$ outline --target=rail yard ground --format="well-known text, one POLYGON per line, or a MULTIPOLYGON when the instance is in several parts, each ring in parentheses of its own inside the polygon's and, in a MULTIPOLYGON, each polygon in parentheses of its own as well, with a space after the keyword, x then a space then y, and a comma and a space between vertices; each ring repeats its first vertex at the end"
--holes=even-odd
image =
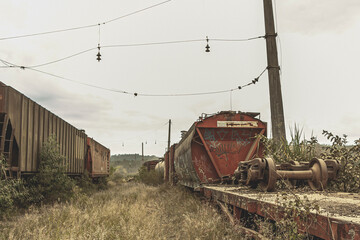
POLYGON ((110 182, 109 189, 98 192, 90 196, 80 195, 70 202, 30 209, 26 214, 17 217, 9 221, 0 222, 0 239, 245 239, 213 206, 203 203, 201 199, 188 190, 180 187, 170 187, 166 185, 154 186, 145 185, 137 182, 119 183, 110 182))

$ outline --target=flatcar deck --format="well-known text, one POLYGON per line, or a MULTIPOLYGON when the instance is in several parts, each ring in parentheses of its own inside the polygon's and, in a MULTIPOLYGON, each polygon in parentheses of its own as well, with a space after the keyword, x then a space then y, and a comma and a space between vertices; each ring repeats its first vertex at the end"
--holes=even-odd
MULTIPOLYGON (((309 216, 313 219, 312 223, 302 230, 314 236, 324 239, 360 239, 360 194, 342 193, 326 193, 309 191, 296 193, 288 191, 289 198, 295 199, 295 193, 301 199, 308 199, 311 204, 318 205, 320 209, 318 212, 312 211, 309 216)), ((233 207, 233 213, 235 218, 240 219, 242 212, 246 211, 249 213, 256 214, 269 219, 276 220, 281 218, 284 209, 280 195, 276 193, 267 193, 254 190, 250 190, 246 187, 217 185, 207 185, 203 187, 204 195, 208 198, 225 203, 233 207)), ((303 225, 299 219, 295 219, 298 223, 300 230, 303 225)))

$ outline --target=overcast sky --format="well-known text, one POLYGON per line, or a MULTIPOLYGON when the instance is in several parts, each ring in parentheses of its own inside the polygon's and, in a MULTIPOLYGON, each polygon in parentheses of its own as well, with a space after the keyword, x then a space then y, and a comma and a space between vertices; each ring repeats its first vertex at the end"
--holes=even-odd
MULTIPOLYGON (((287 130, 297 124, 302 127, 307 138, 313 134, 322 142, 326 142, 321 133, 325 129, 339 135, 347 134, 351 142, 360 137, 360 112, 358 108, 360 83, 358 75, 360 50, 360 0, 306 0, 300 1, 276 0, 279 59, 282 71, 281 77, 285 118, 287 130)), ((163 155, 167 142, 168 120, 173 119, 172 142, 180 140, 180 130, 187 130, 202 113, 213 113, 224 110, 233 110, 261 112, 261 119, 269 123, 268 136, 270 132, 270 111, 267 72, 262 76, 257 84, 231 93, 181 97, 149 97, 128 95, 89 87, 26 69, 0 68, 0 81, 13 87, 78 128, 85 129, 87 134, 111 149, 112 154, 125 153, 141 153, 141 142, 145 143, 145 154, 163 155)), ((247 83, 260 74, 267 65, 265 39, 258 39, 244 42, 209 42, 211 53, 205 53, 206 41, 174 44, 101 49, 102 61, 96 61, 96 49, 56 63, 36 68, 40 70, 76 81, 111 89, 150 94, 167 94, 208 92, 231 89, 247 83)), ((100 25, 100 46, 200 39, 243 39, 264 35, 263 5, 261 0, 174 0, 139 13, 100 25)), ((1 10, 0 38, 64 29, 101 23, 162 2, 153 0, 64 1, 49 1, 1 0, 0 5, 1 10)), ((19 65, 32 66, 63 58, 97 46, 99 42, 99 27, 22 38, 0 40, 0 59, 19 65)))

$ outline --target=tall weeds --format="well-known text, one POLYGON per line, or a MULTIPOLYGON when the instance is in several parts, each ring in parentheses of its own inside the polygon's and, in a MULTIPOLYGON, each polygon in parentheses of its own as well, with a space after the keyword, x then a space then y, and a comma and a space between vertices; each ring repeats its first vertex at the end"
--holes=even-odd
POLYGON ((265 155, 272 158, 279 163, 283 162, 296 161, 310 161, 314 157, 320 155, 321 149, 320 145, 315 137, 311 137, 310 140, 306 140, 303 136, 303 129, 300 129, 295 123, 294 129, 290 128, 291 141, 287 143, 287 140, 283 139, 280 141, 276 141, 273 139, 269 139, 264 136, 261 137, 261 140, 264 145, 265 149, 265 155))
POLYGON ((201 202, 199 198, 187 189, 171 187, 164 185, 157 187, 132 182, 115 186, 105 191, 99 192, 90 197, 84 196, 71 201, 70 203, 56 204, 52 207, 43 207, 29 211, 26 215, 16 219, 12 222, 0 223, 0 239, 131 239, 244 239, 233 228, 214 208, 201 202))

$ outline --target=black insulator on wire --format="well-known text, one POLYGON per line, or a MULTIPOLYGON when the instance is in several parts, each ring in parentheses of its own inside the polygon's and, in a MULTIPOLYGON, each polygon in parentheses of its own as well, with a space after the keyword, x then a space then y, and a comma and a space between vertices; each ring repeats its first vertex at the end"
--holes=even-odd
POLYGON ((98 44, 98 54, 96 55, 97 57, 97 61, 100 62, 101 60, 100 48, 100 44, 98 44))
POLYGON ((210 47, 208 43, 209 42, 208 35, 206 38, 207 44, 205 48, 206 48, 205 52, 210 52, 210 47))

